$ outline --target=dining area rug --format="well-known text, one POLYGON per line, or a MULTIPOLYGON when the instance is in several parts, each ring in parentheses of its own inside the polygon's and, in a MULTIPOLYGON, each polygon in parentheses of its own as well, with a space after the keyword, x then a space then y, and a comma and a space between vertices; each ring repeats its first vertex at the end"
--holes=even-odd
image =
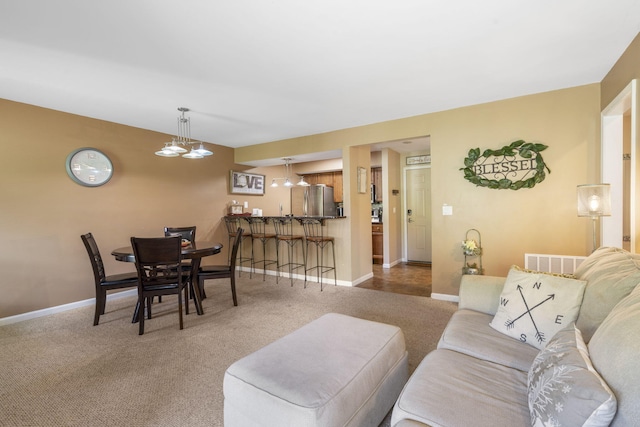
MULTIPOLYGON (((167 297, 153 305, 153 318, 145 322, 145 333, 140 337, 137 325, 130 322, 137 297, 130 296, 109 301, 98 326, 92 326, 94 306, 88 306, 0 327, 0 426, 223 426, 223 379, 226 368, 240 358, 289 333, 326 313, 333 312, 395 325, 403 330, 409 354, 410 374, 426 354, 435 348, 446 323, 457 308, 457 304, 424 297, 396 294, 366 289, 327 285, 321 293, 318 283, 309 283, 305 290, 302 281, 281 280, 277 285, 274 276, 249 278, 244 272, 237 282, 238 306, 233 306, 228 278, 205 281, 207 298, 203 300, 204 315, 198 316, 191 300, 189 315, 185 316, 183 331, 178 328, 177 297, 167 297)), ((388 415, 381 427, 389 426, 388 415)))

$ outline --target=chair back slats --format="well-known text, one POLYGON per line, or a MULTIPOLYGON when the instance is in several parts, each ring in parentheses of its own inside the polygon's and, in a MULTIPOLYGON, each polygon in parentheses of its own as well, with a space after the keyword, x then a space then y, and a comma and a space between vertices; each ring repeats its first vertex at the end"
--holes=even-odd
POLYGON ((238 228, 241 228, 240 217, 236 217, 226 216, 225 215, 224 220, 228 235, 231 236, 235 236, 236 231, 237 233, 238 228))
POLYGON ((301 219, 304 230, 305 236, 307 240, 316 241, 320 241, 332 239, 329 237, 324 235, 324 230, 323 225, 321 220, 308 218, 301 219))
POLYGON ((293 231, 293 218, 281 217, 277 218, 274 218, 273 221, 275 232, 279 238, 284 237, 289 237, 294 236, 293 231))
POLYGON ((166 237, 171 236, 179 236, 183 239, 185 239, 193 243, 196 239, 196 226, 189 226, 187 227, 164 227, 164 234, 166 237))
POLYGON ((169 285, 179 286, 182 280, 181 249, 181 237, 177 236, 171 236, 162 238, 140 238, 132 237, 131 242, 134 252, 139 280, 139 284, 142 288, 153 287, 165 287, 169 285))
POLYGON ((236 234, 234 243, 232 249, 230 261, 230 270, 231 274, 235 274, 236 264, 238 251, 241 243, 243 234, 244 232, 243 228, 238 227, 235 232, 236 234))
POLYGON ((83 242, 88 253, 91 263, 96 281, 101 282, 105 280, 106 276, 104 265, 102 260, 101 255, 96 242, 91 232, 86 234, 80 236, 83 242))
POLYGON ((268 223, 268 218, 262 217, 246 217, 246 219, 249 223, 251 233, 254 238, 271 238, 275 237, 275 234, 268 231, 267 227, 268 223))

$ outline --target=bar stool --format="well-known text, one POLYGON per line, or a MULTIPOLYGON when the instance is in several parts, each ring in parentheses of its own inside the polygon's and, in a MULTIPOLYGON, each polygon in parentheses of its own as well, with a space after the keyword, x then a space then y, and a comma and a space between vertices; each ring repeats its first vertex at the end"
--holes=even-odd
POLYGON ((293 234, 293 217, 279 217, 272 219, 274 226, 276 237, 276 252, 277 264, 276 283, 277 283, 283 267, 288 267, 291 286, 293 286, 293 271, 294 271, 300 268, 306 268, 306 254, 305 247, 303 242, 304 236, 297 234, 293 234), (303 261, 302 263, 293 261, 295 247, 299 242, 302 249, 303 261), (280 243, 286 243, 288 256, 287 263, 283 264, 281 259, 280 250, 280 243))
MULTIPOLYGON (((243 228, 240 219, 242 217, 234 216, 227 216, 223 217, 228 234, 229 251, 228 256, 228 262, 230 265, 233 244, 239 228, 243 228)), ((250 257, 243 257, 243 244, 245 240, 251 238, 251 232, 243 232, 238 251, 238 257, 235 264, 240 267, 238 274, 240 277, 242 269, 242 264, 247 262, 251 263, 253 259, 253 247, 252 245, 250 257)))
MULTIPOLYGON (((276 236, 274 232, 267 230, 268 218, 264 217, 242 217, 248 222, 251 231, 252 249, 252 254, 254 249, 254 245, 256 241, 261 242, 263 251, 262 253, 263 257, 262 260, 256 260, 255 255, 252 255, 251 268, 250 279, 255 271, 255 265, 259 263, 263 263, 263 282, 266 278, 266 265, 277 264, 277 259, 275 260, 267 259, 267 243, 270 241, 276 242, 276 236)), ((276 246, 276 253, 277 251, 277 244, 276 246)))
POLYGON ((302 224, 304 229, 306 244, 305 277, 305 289, 307 281, 307 272, 316 269, 318 280, 323 290, 323 275, 333 269, 334 275, 334 284, 337 285, 336 265, 335 256, 334 237, 324 235, 323 220, 314 218, 300 218, 299 220, 302 224), (309 253, 309 244, 315 245, 316 249, 316 266, 312 267, 308 267, 309 253), (324 265, 324 249, 331 243, 333 266, 324 265))

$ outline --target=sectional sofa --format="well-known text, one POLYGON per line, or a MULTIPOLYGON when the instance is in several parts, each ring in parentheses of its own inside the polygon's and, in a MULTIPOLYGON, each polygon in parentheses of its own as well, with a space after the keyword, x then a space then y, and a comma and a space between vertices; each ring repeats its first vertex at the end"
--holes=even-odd
POLYGON ((427 426, 570 426, 589 425, 640 426, 640 285, 640 257, 617 248, 602 247, 580 264, 573 277, 545 274, 512 267, 507 277, 462 276, 459 307, 444 331, 436 350, 426 356, 407 382, 394 407, 391 420, 392 427, 427 426))

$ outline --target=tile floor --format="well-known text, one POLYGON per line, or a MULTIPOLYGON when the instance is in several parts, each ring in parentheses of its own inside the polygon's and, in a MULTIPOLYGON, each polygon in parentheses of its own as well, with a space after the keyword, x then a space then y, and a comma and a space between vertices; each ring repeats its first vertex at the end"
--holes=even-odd
POLYGON ((379 264, 374 264, 373 269, 374 277, 358 285, 358 287, 396 293, 419 296, 425 296, 429 297, 431 294, 431 264, 400 263, 390 268, 384 268, 379 264))

